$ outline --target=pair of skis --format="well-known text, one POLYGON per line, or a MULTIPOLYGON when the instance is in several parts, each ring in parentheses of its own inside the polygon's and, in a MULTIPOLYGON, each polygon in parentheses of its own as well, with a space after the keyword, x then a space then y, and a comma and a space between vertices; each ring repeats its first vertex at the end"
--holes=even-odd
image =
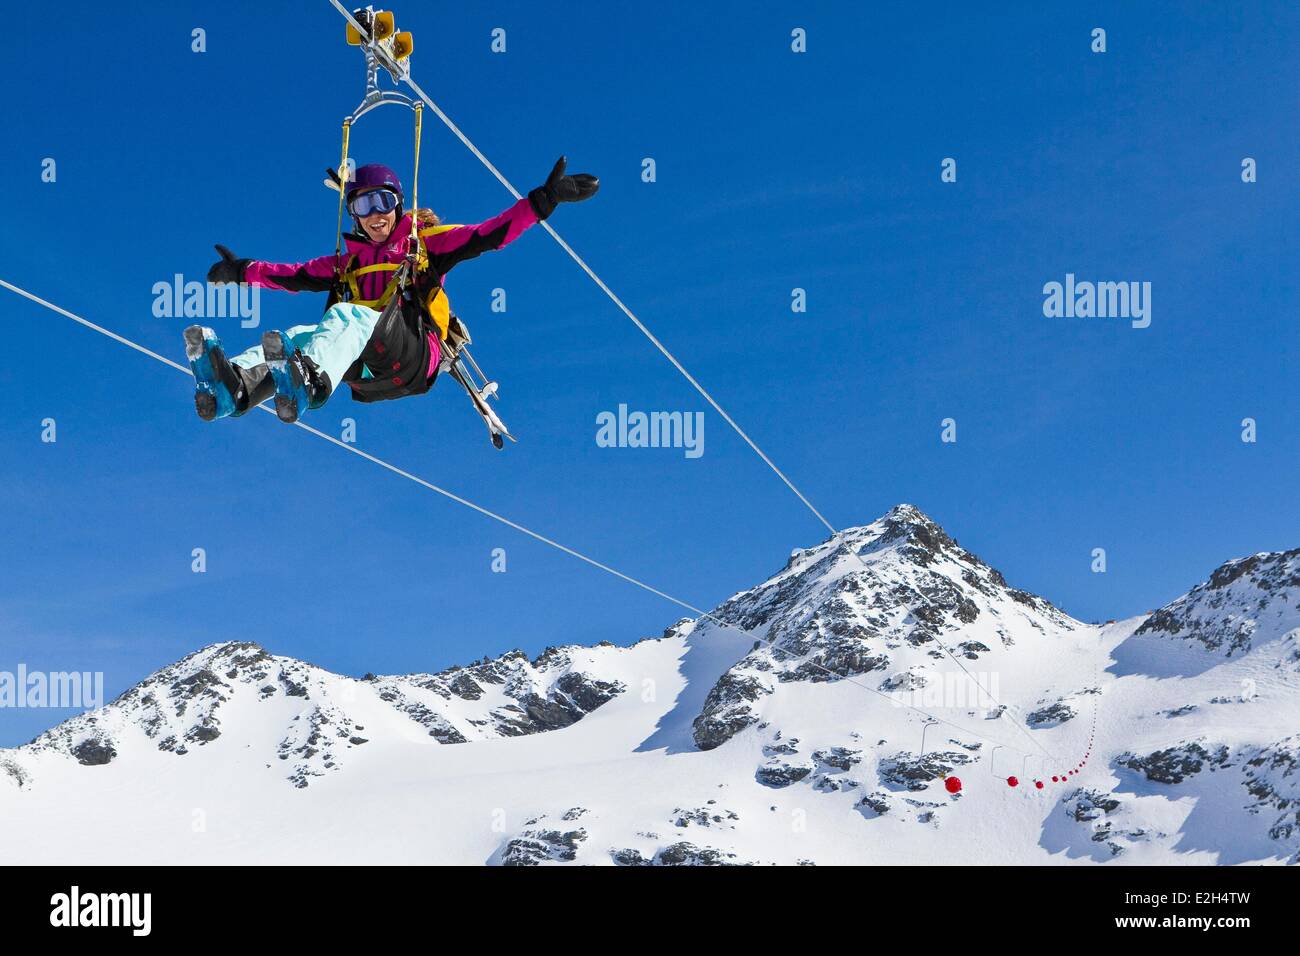
POLYGON ((471 341, 468 330, 458 316, 452 315, 449 322, 441 367, 465 388, 476 411, 483 420, 488 430, 493 446, 499 450, 503 447, 505 438, 516 441, 489 402, 497 400, 498 384, 486 377, 468 350, 471 341))

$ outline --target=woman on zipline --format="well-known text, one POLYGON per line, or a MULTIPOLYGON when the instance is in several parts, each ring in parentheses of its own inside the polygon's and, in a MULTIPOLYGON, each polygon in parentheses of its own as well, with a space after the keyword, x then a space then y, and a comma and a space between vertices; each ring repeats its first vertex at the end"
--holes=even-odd
POLYGON ((264 332, 261 344, 227 360, 215 332, 199 325, 184 330, 186 352, 196 379, 195 406, 204 421, 239 416, 274 395, 277 414, 282 421, 295 422, 303 410, 322 407, 340 382, 347 383, 356 401, 372 402, 428 392, 438 372, 451 316, 442 278, 457 264, 510 243, 532 225, 547 218, 560 203, 586 200, 598 191, 598 179, 588 174, 565 175, 566 158, 560 157, 545 183, 496 217, 475 225, 443 225, 430 209, 404 213, 401 183, 391 169, 375 163, 360 167, 346 183, 344 199, 357 229, 344 237, 347 253, 327 255, 297 264, 280 264, 238 258, 222 245, 215 246, 221 257, 208 272, 209 283, 240 283, 288 291, 329 291, 326 311, 318 324, 264 332), (418 238, 412 272, 402 267, 410 251, 413 227, 418 238), (394 296, 399 297, 399 307, 384 309, 394 296))

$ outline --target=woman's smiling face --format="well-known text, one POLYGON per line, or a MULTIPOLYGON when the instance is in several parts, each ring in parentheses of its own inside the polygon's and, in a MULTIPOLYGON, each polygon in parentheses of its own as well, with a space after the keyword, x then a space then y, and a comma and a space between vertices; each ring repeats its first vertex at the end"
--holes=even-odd
POLYGON ((401 205, 401 196, 398 190, 384 186, 379 186, 361 190, 348 198, 348 209, 356 219, 363 234, 374 243, 381 243, 387 240, 395 227, 401 205))
POLYGON ((388 238, 396 224, 396 209, 385 213, 376 212, 364 217, 360 221, 365 234, 373 241, 377 243, 383 242, 388 238))

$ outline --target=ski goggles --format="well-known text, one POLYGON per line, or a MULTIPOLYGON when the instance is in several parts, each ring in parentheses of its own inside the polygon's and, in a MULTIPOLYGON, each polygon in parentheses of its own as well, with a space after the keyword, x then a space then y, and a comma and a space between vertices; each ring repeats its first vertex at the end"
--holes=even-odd
POLYGON ((349 204, 349 210, 353 216, 360 218, 377 213, 387 213, 393 211, 399 204, 400 198, 394 191, 387 189, 378 189, 363 193, 353 198, 349 204))

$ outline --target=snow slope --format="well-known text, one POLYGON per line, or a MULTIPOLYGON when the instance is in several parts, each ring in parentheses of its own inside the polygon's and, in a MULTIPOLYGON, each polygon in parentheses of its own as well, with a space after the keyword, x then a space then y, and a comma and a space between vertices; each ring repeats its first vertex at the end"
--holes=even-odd
POLYGON ((679 621, 658 638, 631 645, 551 648, 531 662, 518 652, 437 674, 349 679, 246 643, 210 646, 161 671, 98 711, 66 721, 24 747, 0 751, 0 859, 13 863, 234 862, 535 864, 908 863, 1078 864, 1296 862, 1300 846, 1300 610, 1299 551, 1229 561, 1195 589, 1150 616, 1101 627, 1077 622, 1043 599, 1016 589, 915 508, 903 504, 879 520, 793 554, 783 570, 697 621, 679 621), (948 794, 942 775, 960 776, 962 791, 948 794))

